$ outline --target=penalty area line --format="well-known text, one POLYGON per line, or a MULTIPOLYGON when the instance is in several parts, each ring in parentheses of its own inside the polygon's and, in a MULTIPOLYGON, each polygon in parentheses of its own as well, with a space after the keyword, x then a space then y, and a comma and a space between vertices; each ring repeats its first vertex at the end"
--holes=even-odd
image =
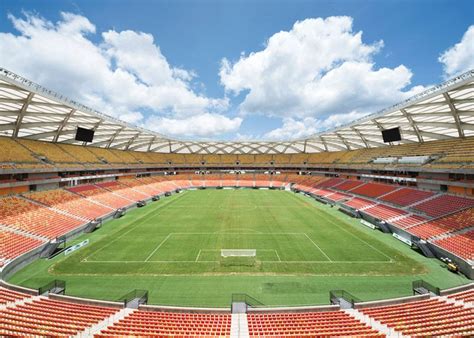
POLYGON ((330 262, 332 262, 331 258, 312 240, 305 232, 304 234, 312 243, 330 262))
POLYGON ((170 233, 163 241, 159 243, 159 244, 151 253, 145 260, 145 262, 148 262, 149 260, 162 245, 170 238, 172 234, 170 233))

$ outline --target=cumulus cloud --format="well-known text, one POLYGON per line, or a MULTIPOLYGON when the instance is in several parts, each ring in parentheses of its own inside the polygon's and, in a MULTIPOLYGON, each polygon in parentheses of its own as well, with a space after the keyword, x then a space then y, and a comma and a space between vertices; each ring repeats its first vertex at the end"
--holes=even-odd
POLYGON ((152 129, 170 135, 180 137, 197 136, 206 138, 212 135, 236 132, 239 129, 243 119, 239 117, 231 118, 218 114, 206 113, 182 119, 170 118, 158 116, 153 116, 148 119, 146 125, 152 129))
POLYGON ((306 117, 301 119, 293 118, 294 117, 283 118, 282 126, 274 129, 264 134, 263 139, 274 140, 281 140, 299 138, 305 138, 318 132, 339 126, 355 120, 367 115, 367 113, 354 111, 346 114, 337 114, 331 115, 325 119, 321 120, 313 117, 306 117))
MULTIPOLYGON (((0 65, 94 108, 132 123, 142 124, 146 116, 139 111, 166 116, 171 120, 177 120, 204 114, 216 117, 228 108, 230 102, 225 98, 211 98, 196 92, 192 88, 197 75, 194 71, 172 66, 156 44, 152 35, 128 30, 124 31, 109 30, 96 36, 96 26, 85 17, 69 13, 61 13, 61 18, 56 24, 36 15, 27 13, 22 17, 8 16, 18 34, 0 33, 0 65)), ((187 135, 193 135, 193 126, 188 124, 187 135)), ((200 135, 199 125, 194 125, 194 131, 200 135)), ((218 128, 208 130, 218 132, 218 128)))
POLYGON ((285 118, 284 122, 294 121, 287 118, 300 119, 308 117, 319 118, 333 114, 347 114, 353 111, 372 112, 407 98, 423 89, 422 87, 407 88, 410 84, 412 73, 406 66, 400 65, 394 68, 377 68, 373 61, 373 56, 383 48, 383 41, 377 41, 369 45, 362 41, 362 32, 352 32, 352 17, 330 17, 325 19, 308 19, 296 22, 291 30, 279 32, 270 37, 263 50, 243 55, 235 63, 223 58, 220 71, 220 80, 228 92, 236 95, 244 93, 245 97, 240 106, 241 114, 260 114, 285 118))
POLYGON ((474 68, 474 25, 471 25, 464 34, 460 42, 451 47, 444 51, 438 59, 444 66, 444 72, 446 77, 450 77, 456 75, 474 68))

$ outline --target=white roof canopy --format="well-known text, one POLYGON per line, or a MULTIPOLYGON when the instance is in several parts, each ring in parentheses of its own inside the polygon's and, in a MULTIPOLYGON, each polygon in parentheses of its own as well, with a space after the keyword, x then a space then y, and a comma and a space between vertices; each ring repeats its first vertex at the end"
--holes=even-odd
POLYGON ((474 70, 469 71, 398 104, 345 125, 301 139, 284 141, 197 141, 177 140, 149 130, 137 127, 89 108, 4 69, 0 68, 0 135, 45 141, 84 145, 74 139, 77 126, 95 130, 94 141, 89 146, 127 150, 182 153, 219 154, 266 154, 314 152, 348 150, 386 146, 382 139, 381 130, 400 127, 402 134, 401 144, 445 139, 461 137, 474 136, 474 70))

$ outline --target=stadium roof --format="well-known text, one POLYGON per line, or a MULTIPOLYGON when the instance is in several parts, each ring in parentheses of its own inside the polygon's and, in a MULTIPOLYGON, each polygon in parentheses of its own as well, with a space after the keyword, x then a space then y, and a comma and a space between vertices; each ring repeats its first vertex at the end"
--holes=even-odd
POLYGON ((182 153, 223 154, 261 154, 314 152, 348 150, 386 146, 382 139, 381 130, 400 126, 402 134, 401 144, 470 136, 474 136, 474 70, 469 71, 402 102, 376 113, 336 128, 318 133, 303 139, 279 141, 195 141, 174 139, 158 133, 132 125, 94 110, 45 88, 7 70, 0 68, 0 135, 46 141, 73 144, 84 144, 74 140, 77 126, 95 130, 94 141, 86 145, 127 150, 182 153))

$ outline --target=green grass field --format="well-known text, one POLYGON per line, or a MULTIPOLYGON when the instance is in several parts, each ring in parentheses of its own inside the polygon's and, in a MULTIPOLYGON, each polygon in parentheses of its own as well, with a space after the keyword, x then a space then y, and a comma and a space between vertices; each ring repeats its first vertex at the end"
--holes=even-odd
POLYGON ((447 272, 439 261, 423 257, 392 237, 370 229, 334 209, 292 192, 265 190, 199 190, 184 192, 127 213, 123 218, 105 223, 102 228, 91 234, 83 235, 73 242, 89 238, 90 244, 67 256, 63 254, 51 260, 40 260, 23 269, 11 278, 10 282, 36 288, 53 279, 62 279, 67 281, 67 294, 93 298, 115 300, 135 288, 150 290, 150 303, 158 304, 204 306, 228 306, 232 293, 247 293, 268 305, 327 304, 329 289, 344 289, 364 300, 370 300, 411 294, 411 281, 421 278, 443 288, 467 283, 467 279, 447 272), (256 258, 237 260, 221 259, 221 249, 256 249, 256 258))

